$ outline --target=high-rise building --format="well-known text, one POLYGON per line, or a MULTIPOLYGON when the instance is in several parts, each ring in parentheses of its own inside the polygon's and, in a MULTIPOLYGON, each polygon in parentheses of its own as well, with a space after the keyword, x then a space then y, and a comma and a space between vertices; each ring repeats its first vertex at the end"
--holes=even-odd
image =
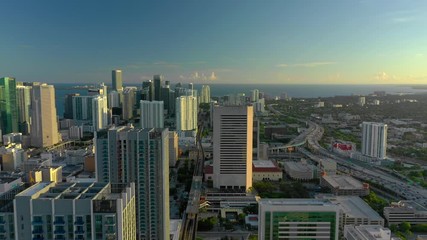
POLYGON ((71 93, 73 94, 68 94, 65 96, 64 105, 64 118, 68 119, 72 119, 74 118, 73 109, 73 97, 76 96, 80 96, 80 94, 78 93, 71 93))
POLYGON ((126 87, 123 92, 123 99, 122 108, 123 112, 122 112, 124 121, 125 120, 129 120, 133 118, 133 112, 135 108, 136 101, 136 97, 135 97, 137 89, 136 87, 126 87))
POLYGON ((179 156, 178 139, 178 134, 174 131, 170 131, 169 134, 169 163, 171 167, 173 167, 175 166, 179 156))
POLYGON ((94 96, 73 96, 72 98, 73 118, 74 120, 84 122, 91 122, 93 118, 92 116, 93 112, 92 99, 93 101, 94 96))
POLYGON ((112 73, 112 86, 113 90, 118 91, 116 92, 121 92, 123 89, 122 74, 122 70, 113 70, 112 73))
POLYGON ((111 91, 108 95, 108 107, 109 109, 116 108, 120 108, 120 93, 116 91, 111 91))
POLYGON ((337 205, 333 204, 327 200, 317 199, 261 199, 259 202, 259 216, 258 239, 270 240, 277 239, 325 239, 338 240, 339 225, 339 210, 337 205))
POLYGON ((259 90, 257 89, 255 89, 251 91, 251 102, 258 102, 259 98, 259 90))
POLYGON ((198 113, 197 98, 192 96, 183 96, 176 98, 176 130, 179 131, 192 131, 197 129, 197 115, 198 113))
POLYGON ((24 134, 29 134, 30 132, 31 118, 31 87, 29 86, 22 86, 22 85, 16 87, 17 100, 18 118, 18 127, 20 132, 24 134))
POLYGON ((136 204, 137 230, 139 239, 169 239, 169 229, 170 225, 169 208, 169 146, 168 142, 169 134, 167 129, 144 129, 129 127, 114 127, 107 130, 98 131, 95 136, 95 152, 97 180, 101 182, 135 182, 136 186, 136 204))
POLYGON ((14 132, 18 132, 18 113, 16 91, 16 82, 15 78, 7 77, 3 77, 5 78, 0 78, 0 127, 2 134, 6 134, 14 132))
POLYGON ((387 137, 387 130, 388 128, 386 124, 381 123, 367 122, 362 122, 362 154, 370 157, 382 159, 386 159, 387 137))
POLYGON ((99 95, 92 98, 92 124, 94 128, 95 131, 98 131, 107 127, 108 125, 108 113, 107 96, 103 95, 99 95))
POLYGON ((248 190, 252 185, 252 159, 253 129, 253 106, 235 106, 231 107, 225 106, 215 106, 213 110, 213 184, 215 188, 224 189, 235 189, 248 190))
POLYGON ((163 79, 163 76, 161 75, 155 75, 153 76, 154 84, 154 100, 156 101, 160 101, 161 99, 161 91, 163 79))
POLYGON ((141 128, 163 128, 164 126, 164 105, 163 101, 142 101, 144 100, 140 101, 140 116, 141 128))
POLYGON ((209 85, 203 85, 202 87, 200 103, 210 103, 211 99, 210 94, 210 89, 209 85))
POLYGON ((135 184, 97 183, 68 183, 40 182, 23 191, 15 196, 14 205, 15 212, 14 217, 16 234, 15 232, 16 239, 113 239, 136 240, 135 195, 135 184))
POLYGON ((150 80, 143 82, 143 84, 142 86, 146 93, 146 96, 144 100, 153 101, 154 99, 154 90, 155 92, 154 82, 150 80))
POLYGON ((366 101, 365 97, 364 96, 360 96, 359 99, 358 104, 363 107, 365 105, 366 101))
POLYGON ((49 85, 45 84, 40 84, 32 86, 32 92, 31 96, 32 100, 31 109, 31 145, 35 147, 45 147, 54 145, 60 141, 58 131, 57 114, 55 102, 55 90, 53 85, 49 85))

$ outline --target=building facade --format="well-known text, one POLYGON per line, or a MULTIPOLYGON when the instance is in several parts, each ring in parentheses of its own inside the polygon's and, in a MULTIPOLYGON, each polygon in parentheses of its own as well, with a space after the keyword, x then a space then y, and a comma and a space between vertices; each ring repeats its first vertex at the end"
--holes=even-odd
POLYGON ((176 130, 179 131, 190 131, 197 130, 197 115, 198 113, 197 98, 192 96, 181 96, 177 98, 176 99, 176 130))
POLYGON ((202 87, 200 103, 210 103, 211 98, 210 93, 210 89, 209 85, 203 85, 202 87))
POLYGON ((2 134, 6 134, 14 132, 18 132, 18 112, 17 105, 16 86, 16 82, 15 78, 8 77, 0 78, 0 127, 2 134))
POLYGON ((268 240, 279 239, 323 239, 338 240, 339 229, 338 226, 339 218, 338 213, 338 207, 326 200, 312 199, 261 199, 259 202, 259 215, 258 239, 268 240))
POLYGON ((18 115, 18 128, 21 133, 25 134, 29 134, 31 130, 30 131, 31 119, 31 86, 22 86, 22 85, 16 87, 16 91, 18 115))
POLYGON ((252 185, 252 159, 253 129, 253 106, 246 106, 220 107, 214 107, 213 116, 213 171, 214 175, 213 180, 213 184, 215 188, 224 189, 235 189, 248 190, 252 185))
POLYGON ((118 92, 124 91, 123 90, 122 74, 122 70, 112 70, 112 89, 118 92))
POLYGON ((169 233, 169 148, 168 144, 169 134, 167 129, 144 129, 129 127, 114 127, 107 130, 97 131, 95 139, 96 149, 95 153, 97 181, 104 182, 135 182, 137 187, 136 190, 136 204, 137 230, 139 239, 169 239, 169 233))
POLYGON ((162 101, 147 101, 141 100, 140 103, 140 116, 141 128, 163 128, 164 126, 164 102, 162 101))
POLYGON ((32 92, 31 96, 32 100, 31 113, 31 145, 35 147, 44 147, 51 146, 58 143, 60 141, 58 131, 57 114, 55 102, 55 90, 53 85, 41 84, 37 84, 32 87, 32 92))
POLYGON ((362 122, 362 154, 368 156, 380 159, 386 159, 387 137, 387 130, 388 128, 386 124, 380 123, 366 122, 362 122))

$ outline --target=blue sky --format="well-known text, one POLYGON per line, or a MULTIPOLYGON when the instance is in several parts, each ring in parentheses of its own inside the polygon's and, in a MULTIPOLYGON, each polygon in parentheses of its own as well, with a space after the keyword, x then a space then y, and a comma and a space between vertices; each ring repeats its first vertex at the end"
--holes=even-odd
POLYGON ((137 83, 150 78, 154 74, 163 74, 166 79, 176 82, 238 83, 343 84, 396 83, 427 84, 427 0, 385 0, 381 1, 367 0, 352 1, 310 0, 287 1, 283 0, 240 0, 125 1, 55 0, 24 1, 4 0, 0 2, 3 16, 0 26, 0 76, 14 76, 21 81, 67 82, 85 83, 111 82, 111 69, 123 69, 125 83, 137 83))

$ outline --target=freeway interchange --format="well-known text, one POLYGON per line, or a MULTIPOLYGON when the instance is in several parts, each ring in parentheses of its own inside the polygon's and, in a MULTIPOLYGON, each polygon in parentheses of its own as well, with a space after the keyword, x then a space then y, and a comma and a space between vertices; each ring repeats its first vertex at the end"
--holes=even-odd
MULTIPOLYGON (((324 130, 321 126, 314 122, 299 120, 301 122, 307 122, 308 128, 283 148, 295 146, 300 146, 303 141, 306 144, 311 151, 311 152, 302 147, 298 147, 298 151, 305 155, 317 163, 321 159, 328 159, 336 162, 339 170, 364 181, 372 182, 382 186, 387 189, 396 194, 397 197, 403 198, 408 200, 412 200, 424 206, 427 206, 427 190, 418 186, 409 184, 405 181, 394 176, 390 173, 379 167, 374 165, 368 165, 365 163, 357 161, 352 161, 348 158, 338 155, 323 148, 318 142, 322 138, 324 130)), ((284 115, 284 114, 274 109, 272 105, 268 105, 269 110, 277 114, 284 115)))

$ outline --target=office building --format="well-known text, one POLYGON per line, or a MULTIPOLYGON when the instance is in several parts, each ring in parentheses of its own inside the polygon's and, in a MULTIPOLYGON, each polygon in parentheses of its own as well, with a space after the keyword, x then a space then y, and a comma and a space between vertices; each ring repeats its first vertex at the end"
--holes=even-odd
POLYGON ((387 137, 387 130, 388 128, 386 124, 381 123, 367 122, 362 122, 362 154, 371 157, 381 159, 386 159, 387 137))
POLYGON ((94 131, 98 131, 107 127, 108 125, 108 110, 107 97, 104 95, 99 95, 92 98, 92 125, 94 129, 94 131))
POLYGON ((21 86, 16 86, 17 109, 18 111, 18 126, 19 132, 20 132, 26 135, 30 133, 31 117, 31 87, 29 86, 25 86, 19 85, 21 86))
POLYGON ((198 113, 197 98, 192 96, 181 96, 176 99, 176 130, 179 131, 193 131, 197 129, 197 115, 198 113))
POLYGON ((253 123, 253 106, 242 106, 224 107, 216 106, 213 111, 213 160, 214 170, 213 184, 215 188, 224 189, 235 189, 248 190, 252 185, 252 165, 253 123))
POLYGON ((209 85, 203 85, 202 87, 200 103, 210 103, 211 99, 210 93, 210 89, 209 85))
POLYGON ((279 239, 329 239, 338 240, 339 228, 338 229, 339 219, 339 211, 338 207, 327 200, 313 199, 261 199, 259 202, 259 218, 258 239, 268 240, 279 239))
POLYGON ((169 223, 170 219, 169 212, 169 134, 167 129, 145 129, 135 128, 131 127, 114 127, 107 130, 97 131, 95 138, 95 155, 97 180, 101 182, 135 182, 137 187, 136 192, 136 201, 137 231, 140 239, 169 239, 169 223))
POLYGON ((140 101, 140 118, 141 128, 163 128, 164 126, 164 102, 162 101, 142 101, 144 100, 140 101))
POLYGON ((385 220, 363 200, 357 196, 336 196, 329 194, 320 194, 315 197, 321 199, 326 199, 335 204, 339 207, 340 225, 340 230, 342 231, 346 225, 357 225, 355 226, 364 225, 373 225, 384 226, 385 220))
POLYGON ((73 110, 73 97, 77 96, 81 96, 80 95, 79 93, 71 93, 73 94, 68 94, 65 96, 64 105, 64 118, 69 119, 73 119, 74 115, 73 110))
POLYGON ((378 225, 361 225, 357 226, 353 225, 346 225, 344 229, 344 239, 349 240, 388 240, 392 239, 391 236, 391 230, 382 226, 378 225))
POLYGON ((137 88, 135 87, 126 87, 123 92, 123 99, 122 108, 123 112, 122 112, 124 121, 125 120, 129 120, 133 118, 133 113, 135 108, 136 102, 136 94, 137 88))
POLYGON ((170 116, 174 114, 175 104, 175 96, 174 91, 171 90, 169 81, 166 81, 164 87, 162 87, 161 92, 161 101, 165 102, 164 103, 164 108, 167 112, 167 116, 168 114, 170 116))
POLYGON ((32 100, 31 113, 31 145, 35 147, 45 147, 54 145, 60 141, 58 131, 57 115, 55 101, 55 90, 53 85, 40 84, 32 86, 32 92, 31 96, 32 100))
POLYGON ((18 110, 17 105, 16 86, 16 82, 15 78, 8 77, 0 78, 0 129, 2 134, 6 134, 14 132, 18 132, 18 110))
POLYGON ((121 92, 123 91, 122 72, 122 70, 113 70, 112 73, 112 88, 114 91, 121 92))
POLYGON ((16 195, 14 203, 15 211, 15 231, 16 239, 115 239, 132 240, 136 239, 135 198, 135 184, 97 183, 64 183, 42 182, 34 185, 16 195))
POLYGON ((111 91, 108 95, 108 107, 109 109, 116 108, 120 108, 121 104, 121 93, 120 93, 116 91, 111 91))
POLYGON ((145 91, 145 97, 141 100, 153 101, 154 99, 154 91, 155 87, 154 86, 154 82, 152 80, 144 81, 142 86, 145 91))
POLYGON ((369 183, 363 183, 356 179, 350 176, 346 175, 323 175, 320 179, 320 184, 321 186, 329 188, 333 194, 338 195, 362 196, 367 196, 369 193, 369 183))
POLYGON ((427 207, 420 204, 414 201, 406 200, 401 200, 403 201, 395 202, 391 203, 391 206, 384 208, 383 212, 389 226, 393 225, 398 225, 403 222, 407 222, 411 224, 427 224, 427 207))
POLYGON ((72 96, 73 119, 79 122, 91 122, 93 118, 93 105, 92 107, 93 101, 93 96, 72 96))
POLYGON ((154 100, 157 101, 161 101, 161 91, 163 84, 162 85, 163 80, 163 76, 161 75, 155 75, 153 76, 154 86, 154 100))

